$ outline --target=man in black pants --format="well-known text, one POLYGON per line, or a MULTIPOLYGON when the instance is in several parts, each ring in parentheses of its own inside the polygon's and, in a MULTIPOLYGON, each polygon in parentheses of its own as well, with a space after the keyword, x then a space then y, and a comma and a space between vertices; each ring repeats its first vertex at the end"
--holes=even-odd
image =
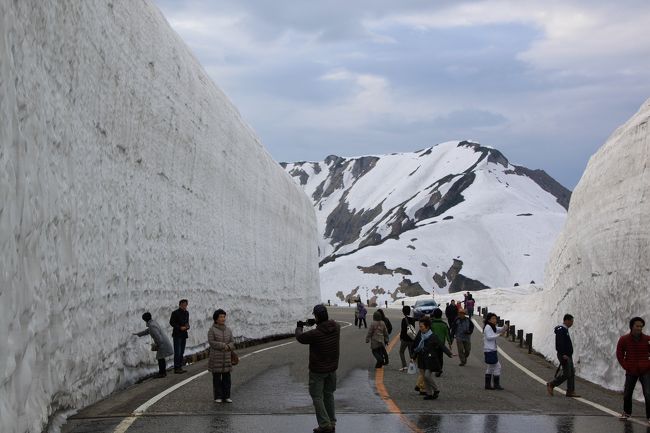
POLYGON ((571 339, 569 333, 569 328, 573 325, 574 319, 571 314, 566 314, 563 318, 563 324, 555 327, 555 336, 557 356, 562 368, 562 375, 547 383, 547 391, 550 396, 553 396, 553 388, 567 381, 567 388, 566 397, 581 397, 575 391, 575 368, 572 360, 573 348, 571 339))
POLYGON ((184 352, 186 345, 186 341, 188 337, 188 331, 190 327, 189 322, 189 312, 187 311, 188 303, 188 299, 183 299, 179 301, 179 308, 172 312, 169 323, 173 327, 172 338, 173 336, 174 356, 174 373, 179 374, 184 373, 187 371, 182 369, 183 364, 184 352))

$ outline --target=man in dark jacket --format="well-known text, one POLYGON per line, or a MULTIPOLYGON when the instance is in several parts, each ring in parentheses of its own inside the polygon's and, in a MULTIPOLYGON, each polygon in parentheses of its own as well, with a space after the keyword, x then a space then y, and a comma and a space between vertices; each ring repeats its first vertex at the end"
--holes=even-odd
POLYGON ((546 384, 549 395, 553 396, 553 388, 567 381, 567 388, 566 397, 581 397, 575 391, 575 371, 572 358, 573 352, 572 342, 569 333, 569 328, 573 325, 574 319, 571 314, 565 314, 563 318, 563 324, 555 327, 555 337, 557 357, 562 368, 562 374, 550 382, 546 384))
POLYGON ((295 333, 297 341, 303 344, 309 344, 309 393, 312 398, 318 424, 314 431, 316 433, 334 432, 336 421, 335 413, 334 392, 336 388, 336 371, 338 367, 340 346, 340 326, 333 320, 329 320, 327 309, 324 305, 319 304, 314 307, 313 312, 315 319, 316 328, 306 332, 302 332, 306 322, 298 321, 295 333))
POLYGON ((399 353, 402 366, 400 371, 407 371, 407 362, 404 353, 408 348, 409 356, 410 358, 412 355, 412 347, 413 339, 408 335, 407 328, 412 326, 412 330, 415 330, 415 319, 410 316, 411 310, 410 306, 403 306, 402 311, 404 316, 401 321, 400 340, 400 346, 399 353))
POLYGON ((172 333, 174 350, 174 373, 179 374, 184 373, 187 371, 182 369, 183 364, 184 352, 186 345, 186 341, 188 337, 188 331, 190 327, 189 322, 189 312, 187 311, 188 303, 188 299, 183 299, 179 301, 179 308, 172 312, 169 322, 173 329, 172 333))
POLYGON ((452 300, 450 304, 446 307, 445 311, 445 315, 447 319, 447 323, 451 328, 455 322, 455 321, 458 316, 458 308, 454 300, 452 300))
POLYGON ((624 411, 619 418, 624 419, 628 419, 631 415, 633 394, 637 381, 640 381, 645 401, 646 418, 650 426, 650 336, 643 334, 643 329, 645 322, 641 317, 635 317, 630 320, 630 333, 625 335, 621 336, 618 342, 616 352, 618 361, 626 373, 626 378, 624 388, 624 411))

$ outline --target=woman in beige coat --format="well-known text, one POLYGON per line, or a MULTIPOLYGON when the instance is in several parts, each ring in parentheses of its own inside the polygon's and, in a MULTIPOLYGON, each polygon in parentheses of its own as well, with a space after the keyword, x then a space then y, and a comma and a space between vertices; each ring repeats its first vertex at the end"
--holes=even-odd
POLYGON ((375 368, 381 368, 387 363, 387 352, 385 357, 384 355, 385 351, 385 346, 388 342, 389 337, 386 325, 382 320, 381 312, 375 311, 373 315, 373 320, 366 337, 366 343, 371 343, 371 348, 373 356, 376 358, 376 363, 375 368))
POLYGON ((215 402, 220 403, 224 402, 229 403, 233 403, 230 397, 231 387, 231 373, 232 368, 231 359, 231 353, 234 348, 234 342, 231 330, 225 325, 226 319, 226 311, 219 309, 214 312, 213 317, 214 323, 208 332, 208 340, 210 351, 208 369, 212 374, 213 378, 213 392, 215 402))

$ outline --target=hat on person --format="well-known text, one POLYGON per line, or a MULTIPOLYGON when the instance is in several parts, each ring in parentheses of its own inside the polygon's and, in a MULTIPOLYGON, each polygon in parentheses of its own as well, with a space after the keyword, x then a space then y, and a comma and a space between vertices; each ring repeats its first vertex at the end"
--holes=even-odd
POLYGON ((328 320, 328 314, 327 310, 325 306, 321 304, 317 304, 313 309, 313 313, 316 318, 320 322, 328 320))
POLYGON ((458 312, 459 316, 461 314, 465 315, 463 314, 466 314, 466 311, 464 309, 460 309, 458 312))

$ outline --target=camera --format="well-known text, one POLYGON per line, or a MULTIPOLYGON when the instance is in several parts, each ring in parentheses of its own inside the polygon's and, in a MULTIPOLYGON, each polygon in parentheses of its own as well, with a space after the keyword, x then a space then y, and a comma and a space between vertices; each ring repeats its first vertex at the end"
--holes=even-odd
POLYGON ((310 326, 310 327, 315 325, 315 319, 308 319, 305 321, 301 321, 301 320, 297 322, 297 327, 299 327, 310 326))

